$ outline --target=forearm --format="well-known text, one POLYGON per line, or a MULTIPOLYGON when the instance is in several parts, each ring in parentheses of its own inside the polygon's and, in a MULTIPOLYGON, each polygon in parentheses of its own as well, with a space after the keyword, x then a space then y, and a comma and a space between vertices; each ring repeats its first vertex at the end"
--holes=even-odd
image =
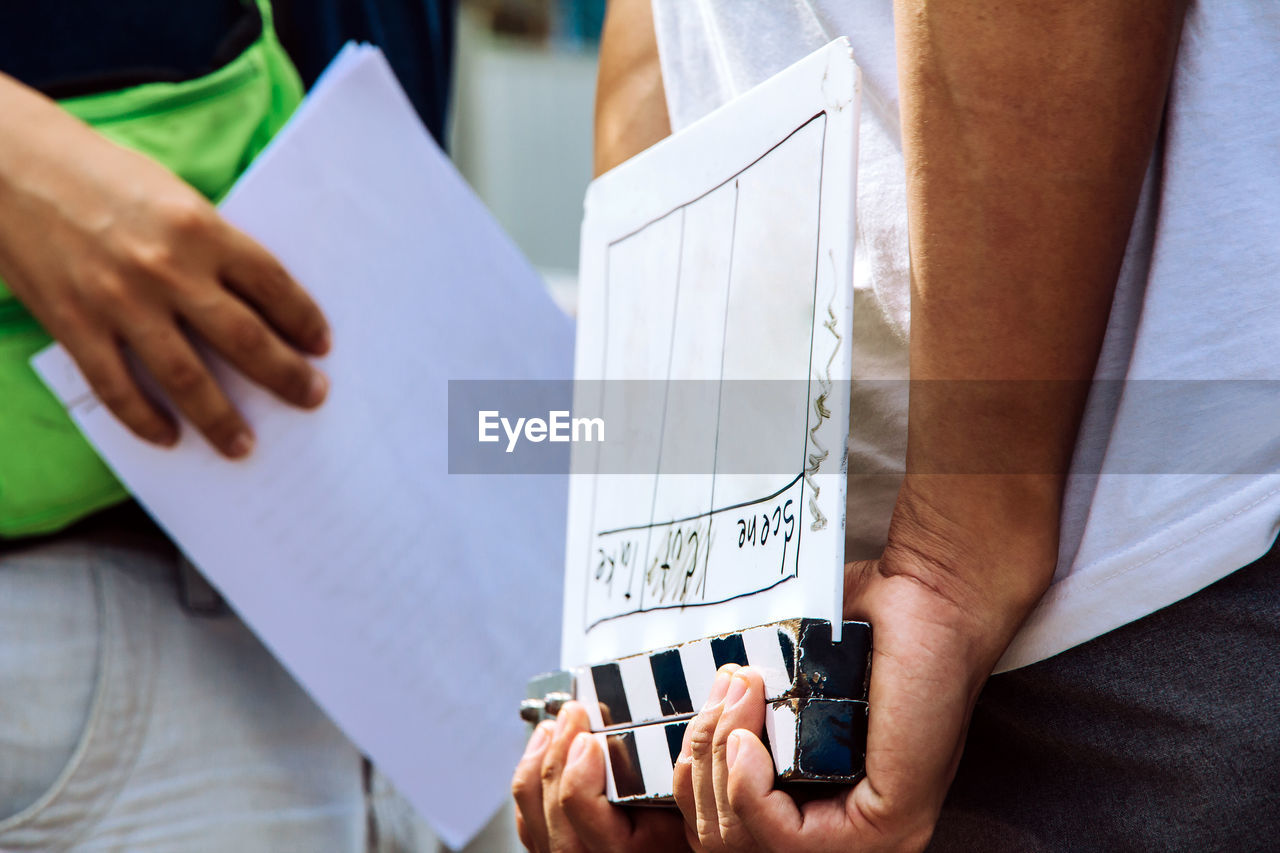
POLYGON ((1134 211, 1158 127, 1181 21, 1179 0, 1020 2, 991 7, 912 0, 896 0, 895 8, 912 266, 911 394, 907 479, 890 539, 896 544, 923 550, 927 559, 960 568, 942 582, 948 595, 1005 594, 1013 611, 1026 611, 1049 583, 1056 557, 1061 498, 1074 440, 1099 350, 1134 211))
POLYGON ((650 0, 610 0, 602 35, 595 112, 595 147, 594 172, 599 175, 670 134, 670 129, 660 68, 650 0))
MULTIPOLYGON (((4 129, 0 131, 0 214, 13 206, 9 202, 9 195, 19 183, 38 177, 46 177, 50 146, 59 144, 62 138, 83 130, 83 125, 43 95, 9 76, 0 72, 0 115, 4 115, 4 129)), ((0 236, 4 236, 8 229, 0 229, 0 236)))

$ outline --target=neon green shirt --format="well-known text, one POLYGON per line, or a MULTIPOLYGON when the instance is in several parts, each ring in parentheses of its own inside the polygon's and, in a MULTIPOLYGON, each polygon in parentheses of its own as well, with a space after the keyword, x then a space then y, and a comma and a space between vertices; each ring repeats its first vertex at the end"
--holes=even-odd
MULTIPOLYGON (((117 91, 63 100, 61 105, 114 142, 153 157, 213 201, 219 200, 299 105, 303 92, 297 72, 275 36, 269 0, 257 0, 263 23, 261 36, 236 59, 207 76, 178 83, 149 83, 117 91)), ((55 531, 85 516, 126 499, 129 495, 83 438, 59 403, 45 388, 29 365, 29 357, 50 343, 51 339, 0 281, 0 537, 15 537, 55 531)))

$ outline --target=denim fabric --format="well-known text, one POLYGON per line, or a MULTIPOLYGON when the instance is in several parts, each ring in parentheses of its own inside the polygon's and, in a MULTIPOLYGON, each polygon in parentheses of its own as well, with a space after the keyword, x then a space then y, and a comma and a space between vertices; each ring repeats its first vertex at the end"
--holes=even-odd
MULTIPOLYGON (((108 853, 295 853, 445 853, 443 845, 396 791, 329 720, 235 616, 194 616, 179 605, 176 551, 137 510, 126 505, 53 537, 0 543, 0 850, 4 853, 108 853)), ((518 847, 510 807, 500 812, 463 853, 506 853, 518 847)))
POLYGON ((165 853, 301 851, 365 853, 367 815, 361 756, 237 619, 193 617, 179 608, 174 583, 175 552, 154 534, 70 536, 0 555, 0 774, 0 851, 131 851, 165 853))
POLYGON ((1049 659, 992 678, 979 699, 958 773, 929 851, 1019 851, 1231 851, 1235 853, 1280 850, 1280 549, 1274 546, 1266 556, 1185 600, 1049 659))

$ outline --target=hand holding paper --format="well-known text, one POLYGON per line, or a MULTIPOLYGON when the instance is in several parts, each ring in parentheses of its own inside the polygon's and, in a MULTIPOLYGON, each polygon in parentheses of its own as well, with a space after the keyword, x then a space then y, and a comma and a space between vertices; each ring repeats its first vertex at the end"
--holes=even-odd
POLYGON ((230 464, 189 429, 172 451, 140 442, 94 398, 65 351, 55 348, 36 357, 36 367, 119 477, 342 728, 389 776, 449 845, 461 847, 505 797, 506 778, 523 745, 523 726, 514 714, 527 674, 553 666, 562 563, 565 493, 564 477, 450 476, 446 462, 449 379, 568 379, 572 328, 532 271, 422 128, 379 52, 350 46, 331 67, 294 118, 242 179, 221 208, 224 216, 273 252, 310 291, 333 325, 334 349, 320 365, 333 381, 328 403, 312 414, 292 409, 215 359, 212 369, 258 435, 257 452, 230 464))
POLYGON ((239 458, 253 447, 252 433, 199 358, 188 335, 193 331, 246 375, 290 404, 310 408, 323 401, 328 383, 302 356, 328 351, 328 326, 316 305, 278 262, 255 241, 222 219, 200 194, 151 159, 109 141, 53 103, 16 82, 0 76, 0 110, 26 130, 0 137, 0 163, 21 164, 21 181, 0 172, 6 195, 0 210, 0 233, 7 237, 0 253, 0 278, 76 360, 96 395, 138 436, 160 444, 172 444, 178 436, 170 416, 145 395, 126 364, 120 345, 125 344, 158 382, 177 409, 224 454, 239 458))

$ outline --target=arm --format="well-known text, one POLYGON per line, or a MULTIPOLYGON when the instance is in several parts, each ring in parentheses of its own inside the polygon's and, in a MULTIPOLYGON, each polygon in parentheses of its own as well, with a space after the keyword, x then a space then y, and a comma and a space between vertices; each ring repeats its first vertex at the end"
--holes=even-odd
POLYGON ((166 445, 177 439, 176 424, 141 391, 123 357, 122 346, 132 350, 178 407, 223 454, 242 457, 252 446, 252 434, 197 354, 185 329, 194 331, 252 379, 297 406, 319 406, 328 387, 325 379, 307 363, 301 352, 320 354, 328 348, 328 330, 320 311, 287 272, 258 244, 226 223, 203 197, 154 161, 109 142, 43 96, 0 73, 0 113, 6 120, 0 139, 0 277, 47 331, 67 348, 99 398, 139 437, 166 445))
MULTIPOLYGON (((925 847, 956 767, 970 713, 983 682, 1052 577, 1065 476, 1144 173, 1158 126, 1183 12, 1180 0, 1147 0, 1118 7, 1102 0, 1061 3, 1021 2, 985 10, 918 0, 897 0, 896 16, 912 259, 912 387, 906 476, 882 559, 847 566, 846 614, 876 624, 866 779, 844 797, 800 804, 772 788, 773 764, 757 736, 763 721, 763 682, 751 669, 723 673, 711 705, 690 725, 674 782, 689 837, 705 850, 911 850, 925 847)), ((538 741, 521 766, 527 776, 541 770, 557 805, 546 808, 573 849, 627 849, 624 829, 599 806, 604 770, 589 744, 567 759, 575 724, 572 715, 557 737, 538 741)))
POLYGON ((610 0, 602 34, 595 111, 595 134, 594 171, 598 176, 670 134, 670 127, 666 106, 650 0, 610 0))
POLYGON ((708 849, 923 849, 929 838, 960 756, 969 716, 986 677, 1053 576, 1065 475, 1142 182, 1159 123, 1184 9, 1178 0, 1040 2, 1027 0, 983 8, 918 0, 896 0, 895 11, 913 276, 908 469, 882 559, 847 567, 846 612, 876 625, 866 777, 846 798, 803 805, 771 789, 771 764, 756 734, 762 718, 762 683, 749 670, 739 679, 738 699, 704 714, 693 730, 692 773, 677 768, 686 816, 695 815, 708 849))

